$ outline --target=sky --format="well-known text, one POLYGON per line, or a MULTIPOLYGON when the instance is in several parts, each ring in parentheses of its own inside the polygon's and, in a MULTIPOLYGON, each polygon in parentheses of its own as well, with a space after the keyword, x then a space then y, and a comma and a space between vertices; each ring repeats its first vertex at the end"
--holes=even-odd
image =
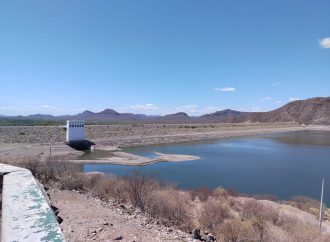
POLYGON ((38 113, 58 115, 79 113, 85 110, 98 111, 109 108, 122 112, 153 114, 166 114, 182 111, 194 116, 228 108, 243 111, 266 111, 275 109, 291 101, 319 96, 330 96, 330 1, 326 0, 194 0, 60 0, 53 1, 34 0, 1 0, 0 5, 0 115, 25 115, 38 113))

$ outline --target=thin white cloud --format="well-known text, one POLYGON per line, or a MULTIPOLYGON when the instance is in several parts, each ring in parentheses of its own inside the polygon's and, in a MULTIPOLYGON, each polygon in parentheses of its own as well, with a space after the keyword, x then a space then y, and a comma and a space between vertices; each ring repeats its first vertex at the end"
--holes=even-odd
POLYGON ((319 44, 321 48, 330 48, 330 37, 326 37, 324 38, 319 40, 319 44))
POLYGON ((260 98, 261 103, 262 102, 271 101, 275 100, 271 97, 262 97, 264 98, 260 98))
POLYGON ((289 100, 290 102, 300 100, 300 98, 294 97, 290 97, 289 100))
POLYGON ((58 108, 53 106, 47 105, 42 105, 41 107, 42 109, 53 110, 57 109, 58 108))
POLYGON ((232 92, 236 91, 236 88, 234 87, 225 87, 221 88, 214 88, 215 91, 226 92, 232 92))
POLYGON ((158 110, 159 108, 153 104, 136 104, 138 105, 134 105, 130 106, 131 109, 136 110, 148 111, 153 110, 158 110))
POLYGON ((180 106, 175 108, 177 111, 182 112, 191 113, 195 113, 199 112, 199 107, 196 105, 183 105, 185 106, 180 106))
POLYGON ((268 96, 269 97, 264 97, 259 99, 260 102, 271 102, 276 104, 280 104, 283 102, 281 101, 276 99, 268 96))
POLYGON ((278 82, 276 82, 271 85, 275 87, 276 87, 280 85, 282 83, 278 82))

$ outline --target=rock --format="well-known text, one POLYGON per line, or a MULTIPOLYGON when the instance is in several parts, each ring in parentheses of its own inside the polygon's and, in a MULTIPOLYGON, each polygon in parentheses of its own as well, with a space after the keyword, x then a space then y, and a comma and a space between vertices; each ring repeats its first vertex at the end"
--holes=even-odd
POLYGON ((123 236, 119 236, 114 239, 115 240, 122 240, 123 238, 123 236))
POLYGON ((171 229, 168 229, 168 232, 171 232, 169 233, 173 232, 173 229, 169 228, 171 229))
POLYGON ((57 221, 60 225, 63 221, 63 220, 60 216, 56 216, 57 221))
POLYGON ((73 227, 71 226, 73 225, 70 225, 68 231, 68 232, 72 232, 73 234, 74 230, 73 227))
POLYGON ((194 239, 202 240, 201 234, 200 233, 200 229, 194 229, 192 232, 191 238, 192 237, 194 239))
POLYGON ((97 232, 101 232, 103 229, 102 228, 98 228, 97 232))
POLYGON ((126 209, 125 205, 121 204, 120 205, 120 206, 122 209, 126 209))
POLYGON ((103 225, 108 226, 109 226, 109 223, 108 222, 104 222, 103 225))
POLYGON ((216 241, 216 239, 212 234, 208 234, 206 238, 206 242, 211 242, 216 241))

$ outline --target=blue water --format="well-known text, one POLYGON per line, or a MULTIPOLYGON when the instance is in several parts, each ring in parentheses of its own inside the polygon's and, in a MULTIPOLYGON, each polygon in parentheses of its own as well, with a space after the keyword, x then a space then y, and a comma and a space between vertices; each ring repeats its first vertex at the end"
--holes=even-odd
POLYGON ((125 149, 125 151, 144 156, 153 156, 154 151, 163 153, 195 155, 200 156, 200 160, 177 162, 165 162, 139 167, 93 164, 84 165, 84 171, 99 171, 121 175, 125 175, 136 170, 151 173, 159 180, 169 181, 184 189, 203 187, 215 188, 219 186, 226 188, 232 188, 246 194, 273 194, 283 199, 296 195, 305 195, 318 199, 320 195, 321 179, 325 177, 325 201, 330 203, 330 132, 320 131, 300 131, 298 132, 282 133, 250 137, 225 139, 202 142, 133 147, 125 149))

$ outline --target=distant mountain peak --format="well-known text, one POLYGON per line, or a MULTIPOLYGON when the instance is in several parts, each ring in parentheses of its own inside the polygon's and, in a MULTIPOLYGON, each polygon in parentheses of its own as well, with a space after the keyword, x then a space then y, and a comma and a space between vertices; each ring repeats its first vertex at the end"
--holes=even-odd
POLYGON ((83 114, 93 114, 93 112, 88 110, 87 110, 82 113, 83 114))
POLYGON ((98 113, 101 114, 113 115, 117 115, 121 114, 112 109, 106 109, 98 113))
POLYGON ((178 112, 171 115, 184 116, 189 117, 189 115, 187 113, 183 112, 178 112))

